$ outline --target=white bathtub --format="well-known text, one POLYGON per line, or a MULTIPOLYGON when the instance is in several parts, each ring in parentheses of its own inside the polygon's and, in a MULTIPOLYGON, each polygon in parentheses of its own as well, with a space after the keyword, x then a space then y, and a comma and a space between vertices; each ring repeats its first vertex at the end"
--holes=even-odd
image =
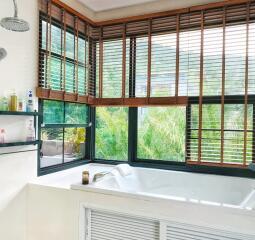
MULTIPOLYGON (((71 188, 75 190, 82 190, 121 196, 128 196, 133 198, 158 199, 173 201, 183 201, 181 202, 200 204, 209 206, 212 205, 227 208, 231 208, 242 209, 250 211, 254 211, 255 207, 255 180, 244 178, 232 177, 204 174, 180 172, 154 169, 138 168, 133 168, 133 174, 125 177, 115 176, 110 175, 106 176, 97 182, 82 186, 81 181, 71 185, 71 188)), ((111 171, 114 167, 105 165, 93 165, 93 164, 86 167, 90 174, 90 182, 92 182, 93 174, 104 171, 111 171)))

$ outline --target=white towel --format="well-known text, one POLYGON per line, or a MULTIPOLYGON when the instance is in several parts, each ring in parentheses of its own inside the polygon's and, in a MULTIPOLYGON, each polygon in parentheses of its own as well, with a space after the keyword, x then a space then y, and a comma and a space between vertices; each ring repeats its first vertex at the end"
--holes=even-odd
POLYGON ((134 172, 133 171, 132 167, 127 164, 120 164, 116 166, 115 169, 119 171, 120 175, 123 177, 130 175, 134 172))

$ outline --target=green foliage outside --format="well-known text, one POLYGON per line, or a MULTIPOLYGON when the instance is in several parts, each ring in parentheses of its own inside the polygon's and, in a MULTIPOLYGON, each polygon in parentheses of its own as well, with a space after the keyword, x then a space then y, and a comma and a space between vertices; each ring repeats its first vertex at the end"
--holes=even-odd
POLYGON ((96 142, 95 146, 96 150, 96 158, 101 159, 116 160, 120 160, 124 161, 128 159, 128 108, 120 107, 98 107, 96 110, 96 142))
POLYGON ((150 107, 148 108, 139 108, 138 113, 138 158, 143 159, 170 160, 168 161, 185 161, 185 135, 186 123, 185 114, 186 110, 185 107, 150 107))

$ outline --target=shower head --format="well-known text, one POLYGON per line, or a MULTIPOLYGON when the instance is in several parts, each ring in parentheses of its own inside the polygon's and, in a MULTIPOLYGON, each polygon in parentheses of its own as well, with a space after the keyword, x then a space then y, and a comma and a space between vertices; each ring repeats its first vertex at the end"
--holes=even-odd
POLYGON ((7 18, 3 18, 0 23, 1 26, 8 30, 19 32, 25 32, 29 30, 29 26, 27 22, 21 19, 14 17, 5 17, 7 18))
POLYGON ((4 48, 0 48, 0 61, 3 59, 7 56, 7 52, 4 48))
POLYGON ((17 4, 16 0, 13 0, 14 6, 14 11, 15 9, 14 16, 15 17, 8 17, 4 18, 0 21, 0 25, 4 28, 8 30, 19 32, 24 32, 30 30, 29 23, 24 20, 18 18, 18 11, 17 4))

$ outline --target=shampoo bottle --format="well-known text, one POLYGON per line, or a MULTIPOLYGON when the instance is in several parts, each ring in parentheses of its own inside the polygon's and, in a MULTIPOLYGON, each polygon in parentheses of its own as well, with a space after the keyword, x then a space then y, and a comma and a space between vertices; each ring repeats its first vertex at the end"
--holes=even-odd
POLYGON ((27 107, 27 112, 33 112, 34 110, 33 97, 31 89, 28 93, 28 97, 27 104, 26 109, 27 107))

